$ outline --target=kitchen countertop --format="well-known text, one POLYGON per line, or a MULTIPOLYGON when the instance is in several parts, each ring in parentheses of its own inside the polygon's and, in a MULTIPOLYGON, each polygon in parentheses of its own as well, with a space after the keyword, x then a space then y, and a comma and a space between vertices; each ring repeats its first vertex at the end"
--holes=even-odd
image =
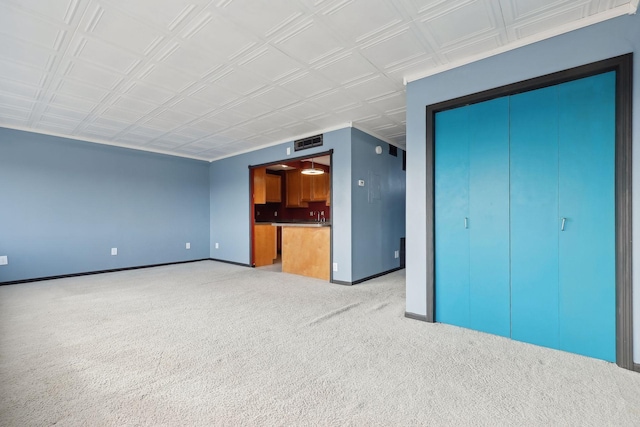
MULTIPOLYGON (((306 221, 287 221, 285 222, 273 222, 269 223, 273 226, 302 227, 323 227, 330 226, 332 222, 326 221, 328 222, 306 221)), ((258 224, 260 223, 255 223, 258 224)))

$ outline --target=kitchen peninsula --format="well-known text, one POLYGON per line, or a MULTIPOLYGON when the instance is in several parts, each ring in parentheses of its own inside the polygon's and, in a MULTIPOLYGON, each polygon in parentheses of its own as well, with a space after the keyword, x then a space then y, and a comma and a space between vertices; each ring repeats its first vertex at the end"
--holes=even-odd
POLYGON ((301 275, 326 280, 330 280, 330 224, 325 222, 292 222, 288 223, 275 223, 271 225, 282 227, 282 272, 301 275))

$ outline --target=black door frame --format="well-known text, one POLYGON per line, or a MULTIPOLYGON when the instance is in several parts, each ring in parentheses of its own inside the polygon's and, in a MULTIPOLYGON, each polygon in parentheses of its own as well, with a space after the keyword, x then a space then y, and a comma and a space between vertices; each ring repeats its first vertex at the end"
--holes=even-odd
POLYGON ((435 322, 435 177, 435 146, 435 113, 470 104, 482 102, 497 98, 547 87, 611 71, 616 71, 615 166, 615 225, 616 255, 616 364, 622 368, 640 371, 640 365, 633 363, 633 317, 632 294, 632 109, 632 67, 633 53, 624 55, 500 87, 426 106, 426 219, 427 241, 426 256, 427 279, 426 288, 427 306, 426 322, 435 322))

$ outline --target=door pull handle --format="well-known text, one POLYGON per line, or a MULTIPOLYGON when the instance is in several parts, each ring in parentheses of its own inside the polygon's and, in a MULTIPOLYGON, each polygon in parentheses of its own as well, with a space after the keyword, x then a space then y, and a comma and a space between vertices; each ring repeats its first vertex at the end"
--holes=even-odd
POLYGON ((564 216, 562 219, 561 227, 561 231, 565 231, 565 227, 566 219, 564 216))
POLYGON ((468 229, 468 217, 465 217, 464 220, 464 225, 465 229, 468 229))

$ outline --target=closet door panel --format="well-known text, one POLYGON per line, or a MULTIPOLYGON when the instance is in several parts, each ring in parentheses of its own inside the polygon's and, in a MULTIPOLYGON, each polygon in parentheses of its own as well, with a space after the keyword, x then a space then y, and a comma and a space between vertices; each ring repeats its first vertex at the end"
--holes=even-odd
POLYGON ((511 186, 510 190, 511 248, 511 304, 512 338, 522 341, 553 348, 558 348, 558 192, 558 87, 550 87, 512 96, 510 110, 511 125, 510 132, 510 158, 511 186))
POLYGON ((464 225, 464 219, 468 217, 469 179, 469 138, 468 127, 469 107, 464 107, 437 113, 435 120, 435 276, 435 315, 436 321, 469 328, 469 241, 468 231, 464 225))
POLYGON ((471 328, 486 332, 504 336, 510 336, 509 244, 509 99, 505 97, 469 106, 469 213, 468 227, 469 237, 469 267, 470 285, 469 292, 471 328))
POLYGON ((564 231, 560 232, 560 288, 559 298, 560 320, 559 336, 561 349, 572 352, 615 362, 615 199, 614 155, 615 145, 615 73, 611 72, 559 85, 559 151, 560 155, 559 182, 560 217, 565 219, 564 231))

